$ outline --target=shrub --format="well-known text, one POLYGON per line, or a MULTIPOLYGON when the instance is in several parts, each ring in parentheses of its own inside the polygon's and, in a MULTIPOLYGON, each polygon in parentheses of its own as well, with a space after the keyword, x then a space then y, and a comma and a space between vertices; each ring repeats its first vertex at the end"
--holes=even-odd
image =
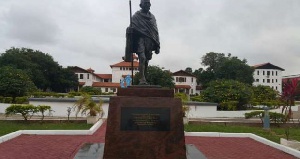
POLYGON ((4 97, 2 96, 0 96, 0 103, 2 103, 4 99, 4 97))
POLYGON ((45 115, 43 114, 47 111, 51 112, 49 111, 51 111, 51 106, 43 105, 39 105, 38 107, 37 105, 37 109, 40 113, 41 111, 42 117, 42 122, 43 120, 45 115))
POLYGON ((5 112, 6 116, 17 114, 21 114, 25 121, 27 121, 29 117, 38 112, 38 111, 37 107, 34 106, 29 104, 23 105, 17 104, 13 104, 6 108, 5 112))
POLYGON ((100 95, 101 93, 101 89, 92 87, 90 86, 86 86, 82 88, 81 87, 80 92, 86 93, 90 95, 100 95))
POLYGON ((68 93, 68 97, 81 96, 83 94, 80 92, 71 91, 68 93))
POLYGON ((13 97, 4 97, 3 102, 4 103, 12 103, 13 101, 13 97))
MULTIPOLYGON (((286 115, 279 113, 273 112, 269 112, 270 121, 276 123, 285 123, 286 121, 286 115)), ((261 120, 263 124, 264 111, 252 111, 254 112, 246 113, 245 114, 245 118, 247 119, 257 117, 259 117, 261 120)))
POLYGON ((29 102, 28 97, 16 97, 15 99, 15 103, 18 104, 27 104, 29 102))
POLYGON ((221 102, 220 105, 220 109, 223 110, 230 110, 234 111, 237 110, 238 101, 227 101, 225 102, 221 102))
POLYGON ((202 96, 196 95, 198 96, 191 96, 190 100, 192 101, 203 102, 204 102, 204 98, 203 100, 202 96))

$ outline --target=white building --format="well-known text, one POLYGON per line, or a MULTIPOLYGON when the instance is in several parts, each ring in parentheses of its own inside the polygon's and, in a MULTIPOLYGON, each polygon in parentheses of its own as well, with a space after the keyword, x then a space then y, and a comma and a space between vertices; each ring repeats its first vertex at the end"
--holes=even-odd
POLYGON ((280 93, 282 92, 282 71, 284 71, 284 69, 274 65, 270 63, 263 63, 265 64, 261 64, 253 66, 255 69, 253 76, 254 77, 254 81, 253 85, 260 85, 269 86, 280 93))
POLYGON ((182 70, 175 72, 172 74, 175 82, 175 93, 179 93, 180 92, 185 93, 190 95, 192 94, 196 94, 197 79, 194 75, 182 70))

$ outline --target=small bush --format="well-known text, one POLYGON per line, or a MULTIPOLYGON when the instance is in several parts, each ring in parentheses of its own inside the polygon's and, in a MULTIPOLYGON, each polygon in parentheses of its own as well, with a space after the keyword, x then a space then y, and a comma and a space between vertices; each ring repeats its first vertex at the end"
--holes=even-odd
POLYGON ((25 121, 27 121, 29 117, 38 112, 38 111, 37 107, 34 106, 29 104, 23 105, 17 104, 13 104, 6 108, 5 112, 6 116, 17 114, 21 114, 25 121))
POLYGON ((204 98, 203 100, 202 96, 191 96, 190 100, 192 101, 203 102, 204 102, 204 98))
POLYGON ((233 110, 233 111, 237 110, 238 102, 239 101, 225 101, 227 102, 222 102, 220 105, 221 110, 233 110))
POLYGON ((2 96, 0 96, 0 103, 3 103, 4 97, 2 96))
POLYGON ((11 97, 4 97, 3 102, 4 103, 12 103, 13 102, 13 98, 11 97))
POLYGON ((81 96, 83 94, 80 92, 71 91, 68 93, 68 97, 81 96))
MULTIPOLYGON (((286 115, 279 113, 273 112, 269 112, 270 121, 274 123, 285 123, 286 121, 286 115)), ((264 111, 252 111, 254 112, 246 113, 245 114, 245 118, 248 119, 257 117, 261 119, 262 123, 263 121, 264 115, 265 115, 264 111)))
POLYGON ((27 104, 29 102, 28 97, 16 97, 15 99, 15 103, 18 104, 27 104))
POLYGON ((45 105, 39 105, 38 107, 37 105, 37 109, 40 113, 41 111, 42 117, 41 121, 42 120, 43 121, 45 115, 43 114, 47 111, 51 112, 49 111, 51 111, 51 106, 45 105))

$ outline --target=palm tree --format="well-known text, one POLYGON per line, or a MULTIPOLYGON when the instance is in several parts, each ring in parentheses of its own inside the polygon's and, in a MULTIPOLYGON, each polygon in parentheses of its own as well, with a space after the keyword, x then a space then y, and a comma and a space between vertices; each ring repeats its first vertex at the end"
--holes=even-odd
POLYGON ((102 115, 103 110, 102 107, 103 101, 101 100, 100 99, 99 104, 97 104, 92 100, 90 95, 87 94, 83 94, 81 98, 79 100, 78 99, 74 105, 75 106, 74 109, 77 108, 76 113, 76 118, 78 114, 80 111, 83 116, 83 114, 91 116, 96 116, 101 113, 101 117, 102 115))

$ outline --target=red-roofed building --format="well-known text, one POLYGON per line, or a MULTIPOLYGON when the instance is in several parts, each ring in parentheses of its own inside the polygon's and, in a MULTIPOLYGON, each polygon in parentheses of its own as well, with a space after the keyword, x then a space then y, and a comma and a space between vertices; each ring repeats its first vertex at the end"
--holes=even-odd
POLYGON ((192 74, 182 70, 175 72, 172 75, 174 79, 175 85, 175 93, 180 93, 178 92, 189 94, 195 94, 196 92, 196 88, 197 82, 196 84, 197 79, 195 75, 192 74))

